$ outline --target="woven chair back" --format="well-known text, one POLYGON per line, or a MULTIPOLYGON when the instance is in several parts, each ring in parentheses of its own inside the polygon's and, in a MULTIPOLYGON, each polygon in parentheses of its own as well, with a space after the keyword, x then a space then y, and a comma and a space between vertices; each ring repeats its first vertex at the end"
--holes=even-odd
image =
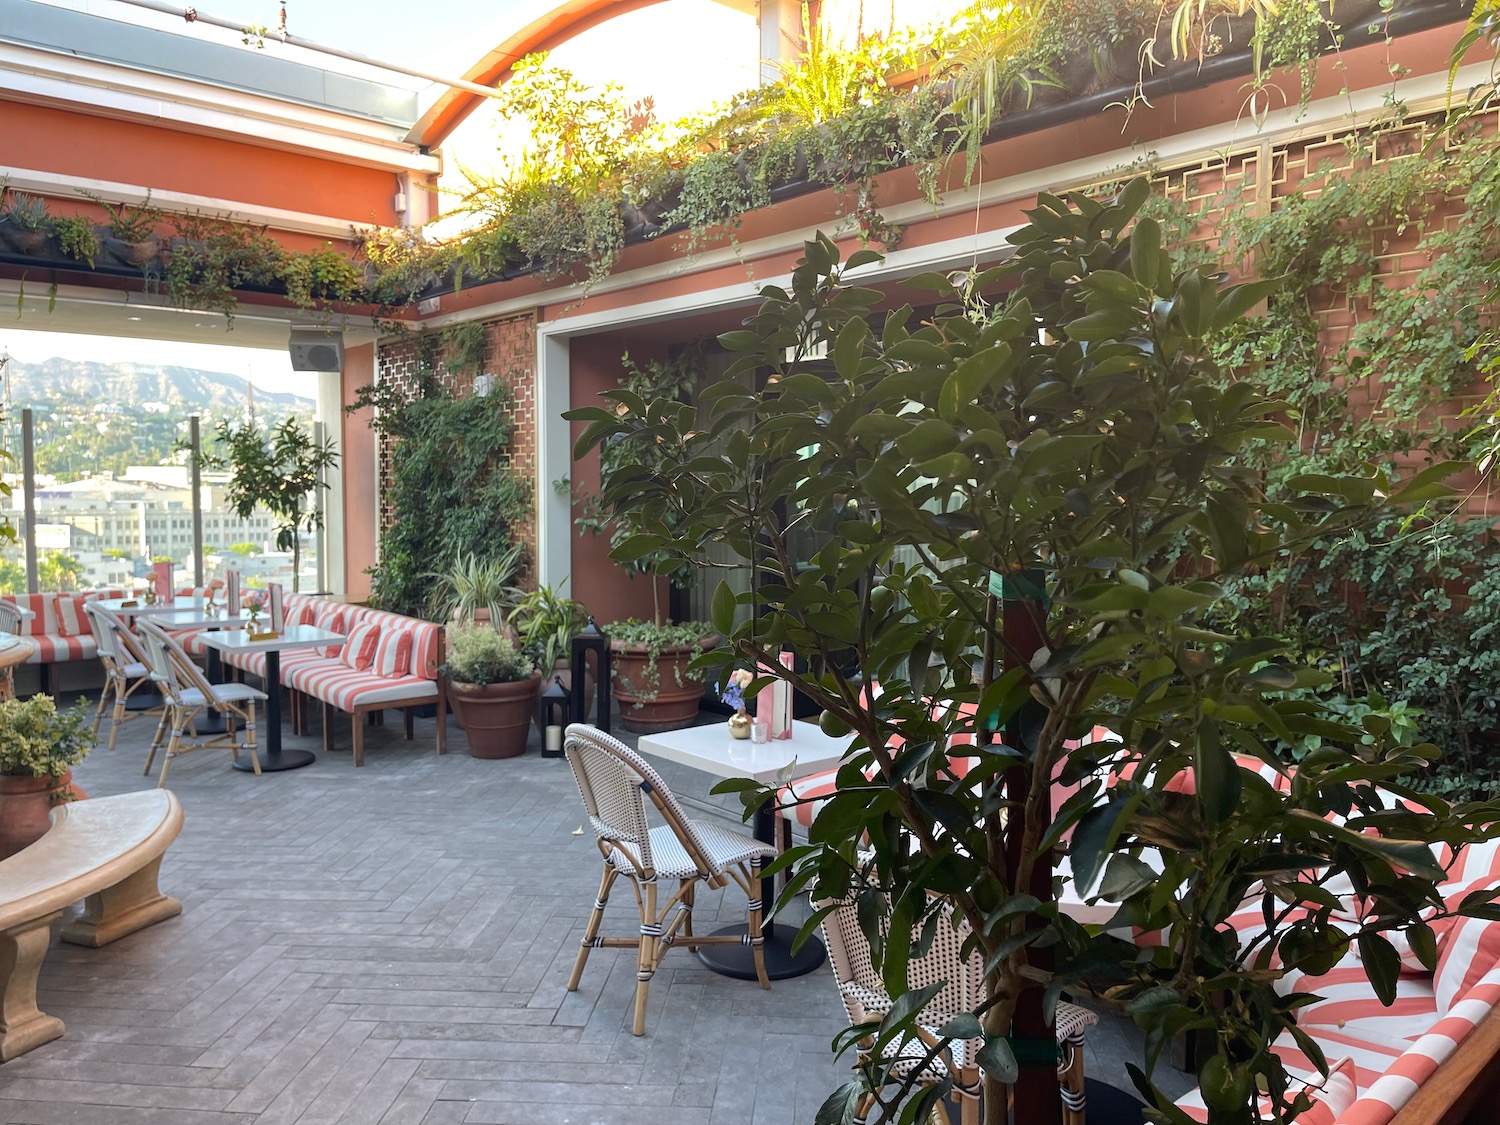
MULTIPOLYGON (((962 950, 971 929, 947 899, 932 899, 927 914, 911 930, 911 955, 907 966, 908 990, 917 991, 937 983, 944 984, 917 1016, 920 1025, 939 1028, 957 1014, 974 1011, 984 1000, 983 958, 978 946, 966 957, 962 950), (924 953, 918 953, 929 932, 932 938, 924 953)), ((830 961, 843 994, 870 1011, 890 1004, 882 974, 876 970, 869 938, 860 924, 858 904, 861 894, 883 895, 879 889, 856 886, 823 920, 822 926, 830 961)), ((955 1041, 951 1046, 959 1066, 972 1064, 983 1039, 955 1041)), ((888 936, 889 911, 880 909, 881 942, 888 936)))
POLYGON ((571 724, 566 732, 565 751, 592 826, 600 839, 626 850, 644 872, 655 872, 651 849, 650 824, 646 804, 648 797, 664 824, 670 827, 702 875, 719 875, 722 867, 709 861, 706 848, 674 795, 649 763, 622 743, 594 727, 584 724, 571 724))
POLYGON ((177 706, 183 706, 183 694, 186 689, 197 688, 210 704, 217 699, 212 687, 171 636, 159 626, 148 620, 142 620, 138 626, 148 657, 147 664, 151 671, 153 680, 157 681, 165 695, 177 706))
POLYGON ((6 601, 0 600, 0 632, 22 634, 22 619, 19 608, 13 603, 6 601))

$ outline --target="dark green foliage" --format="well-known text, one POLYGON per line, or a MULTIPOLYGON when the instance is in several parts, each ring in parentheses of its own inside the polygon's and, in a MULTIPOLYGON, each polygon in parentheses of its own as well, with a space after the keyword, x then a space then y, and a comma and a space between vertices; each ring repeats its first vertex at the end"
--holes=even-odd
POLYGON ((374 425, 378 432, 396 442, 391 461, 392 488, 388 497, 396 516, 381 536, 381 562, 373 571, 372 604, 411 616, 438 616, 441 611, 430 602, 436 589, 432 575, 449 571, 462 554, 485 563, 501 556, 511 547, 511 526, 527 512, 531 502, 530 485, 508 467, 512 426, 508 397, 498 385, 488 396, 455 397, 427 365, 419 369, 415 393, 409 400, 383 382, 360 389, 349 411, 376 406, 374 425))
MULTIPOLYGON (((892 994, 906 993, 907 943, 881 939, 919 926, 940 893, 968 920, 986 960, 990 1006, 974 1013, 989 1040, 988 1121, 1002 1121, 1005 1042, 1022 992, 1047 1006, 1078 981, 1113 988, 1148 1034, 1148 1064, 1182 1030, 1205 1031, 1210 1069, 1223 1091, 1267 1089, 1278 1123, 1305 1107, 1268 1045, 1295 1022, 1275 983, 1284 970, 1321 971, 1357 940, 1382 996, 1395 987, 1385 932, 1412 924, 1442 875, 1426 845, 1467 839, 1495 810, 1384 811, 1373 785, 1411 795, 1401 780, 1436 750, 1342 722, 1312 691, 1328 681, 1273 638, 1239 638, 1213 629, 1225 581, 1344 535, 1377 513, 1444 495, 1445 465, 1402 484, 1377 468, 1289 481, 1274 500, 1242 453, 1252 443, 1293 445, 1278 402, 1250 380, 1226 381, 1212 349, 1275 285, 1225 286, 1198 268, 1174 270, 1154 221, 1131 222, 1148 191, 1140 180, 1105 202, 1040 197, 1008 266, 978 277, 912 279, 937 293, 938 309, 918 325, 908 307, 874 320, 875 293, 842 280, 868 253, 844 262, 825 236, 809 243, 787 289, 770 286, 744 329, 720 338, 741 359, 700 397, 708 414, 620 390, 608 407, 573 412, 590 423, 578 449, 623 438, 656 448, 659 465, 607 484, 604 498, 634 526, 613 555, 624 562, 718 543, 738 555, 757 581, 742 595, 722 583, 713 598, 713 624, 730 642, 697 661, 710 680, 734 665, 772 666, 784 645, 806 661, 806 671, 777 671, 825 710, 824 729, 855 736, 836 792, 816 818, 807 843, 777 863, 796 867, 786 894, 841 895, 856 876, 856 841, 868 841, 882 891, 861 918, 892 994), (1085 930, 1030 893, 1066 831, 1078 882, 1100 873, 1124 924, 1172 931, 1172 945, 1145 952, 1085 930), (1007 651, 1000 596, 1032 605, 1045 652, 1007 651), (1008 728, 1004 742, 957 750, 978 762, 961 778, 949 767, 949 739, 974 734, 974 721, 949 700, 1008 728), (1275 764, 1291 742, 1307 747, 1289 794, 1236 767, 1232 753, 1275 764), (1325 881, 1342 871, 1366 892, 1371 912, 1363 921, 1335 921, 1325 881), (1265 907, 1267 933, 1242 951, 1223 922, 1250 898, 1265 907), (795 524, 828 522, 839 532, 809 558, 790 549, 795 524), (1119 746, 1069 748, 1096 723, 1120 732, 1119 746), (1099 772, 1103 755, 1139 769, 1108 793, 1099 772), (1080 783, 1078 795, 1049 811, 1045 796, 1054 777, 1080 783), (1015 284, 997 307, 975 297, 1006 276, 1015 284), (758 394, 735 379, 758 368, 774 377, 758 394), (826 340, 832 369, 800 359, 826 340), (1194 793, 1167 788, 1184 771, 1196 778, 1194 793), (1160 874, 1139 859, 1146 848, 1161 860, 1160 874)), ((866 1065, 852 1088, 885 1087, 878 1118, 894 1121, 915 1098, 899 1076, 866 1065)), ((1248 1122, 1246 1101, 1220 1096, 1210 1121, 1248 1122)), ((885 1018, 882 1034, 909 1032, 916 996, 885 1018)), ((819 1120, 848 1120, 849 1090, 819 1120)), ((748 806, 770 800, 769 790, 743 782, 748 806)))

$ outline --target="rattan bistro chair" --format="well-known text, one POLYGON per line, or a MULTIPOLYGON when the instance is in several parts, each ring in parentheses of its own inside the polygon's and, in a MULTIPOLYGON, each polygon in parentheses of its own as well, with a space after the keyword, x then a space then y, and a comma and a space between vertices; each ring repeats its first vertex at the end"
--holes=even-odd
POLYGON ((19 607, 11 602, 0 600, 0 632, 23 635, 23 619, 19 607))
MULTIPOLYGON (((918 1014, 918 1036, 884 1044, 878 1064, 890 1081, 912 1079, 921 1084, 933 1084, 951 1077, 953 1095, 959 1100, 962 1125, 979 1125, 982 1073, 976 1058, 983 1038, 950 1041, 934 1054, 940 1042, 935 1031, 957 1015, 975 1011, 985 1000, 983 953, 976 948, 966 956, 962 955, 969 926, 948 900, 935 900, 936 921, 926 953, 916 954, 926 933, 924 922, 914 927, 907 976, 912 992, 942 982, 943 986, 918 1014)), ((852 1026, 883 1017, 893 1005, 881 975, 874 967, 869 941, 858 920, 858 885, 821 919, 821 927, 840 994, 852 1026)), ((1065 1002, 1056 1005, 1055 1028, 1059 1050, 1058 1074, 1063 1106, 1063 1125, 1085 1125, 1083 1043, 1085 1030, 1099 1021, 1093 1011, 1065 1002)), ((854 1120, 862 1125, 875 1099, 871 1093, 860 1102, 854 1120)), ((860 1047, 860 1059, 868 1063, 875 1041, 869 1039, 860 1047)), ((833 905, 833 900, 814 900, 815 909, 833 905)))
MULTIPOLYGON (((104 711, 113 697, 108 749, 114 752, 119 726, 134 716, 127 712, 127 701, 140 687, 152 683, 146 655, 139 641, 128 629, 121 618, 108 609, 93 602, 87 602, 83 607, 93 634, 106 679, 95 713, 93 727, 96 736, 104 711)), ((160 714, 162 708, 153 708, 139 714, 160 714)))
POLYGON ((592 726, 574 723, 567 730, 565 749, 604 860, 603 878, 567 988, 576 991, 591 949, 598 947, 635 947, 638 951, 638 976, 632 1033, 643 1035, 649 982, 667 950, 674 945, 693 946, 748 942, 761 988, 771 987, 764 967, 760 868, 776 849, 743 833, 690 820, 654 769, 632 750, 592 726), (745 892, 749 903, 747 936, 697 936, 692 933, 691 913, 698 881, 716 889, 725 887, 732 878, 745 892), (600 938, 600 925, 611 887, 621 875, 632 883, 639 910, 639 937, 600 938), (677 881, 677 889, 661 903, 657 880, 677 881), (647 816, 646 797, 663 823, 651 827, 647 816))
POLYGON ((245 742, 256 776, 261 773, 256 747, 256 703, 268 700, 265 693, 248 685, 236 683, 214 685, 207 679, 171 635, 150 620, 142 620, 138 626, 148 656, 152 679, 162 689, 166 710, 163 723, 152 742, 144 771, 148 775, 161 742, 163 728, 170 726, 171 731, 158 784, 164 786, 171 760, 180 754, 196 749, 227 746, 237 761, 240 747, 235 727, 237 719, 245 724, 245 742), (226 720, 226 732, 222 735, 184 746, 183 737, 199 713, 209 709, 219 711, 226 720))

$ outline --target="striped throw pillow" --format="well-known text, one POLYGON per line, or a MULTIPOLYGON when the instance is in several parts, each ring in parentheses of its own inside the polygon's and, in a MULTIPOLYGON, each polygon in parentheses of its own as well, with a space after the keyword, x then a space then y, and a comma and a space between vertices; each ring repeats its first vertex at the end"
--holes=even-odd
POLYGON ((354 669, 362 671, 370 668, 379 640, 380 630, 377 624, 367 622, 356 626, 349 634, 339 655, 341 662, 354 669))
POLYGON ((398 678, 406 676, 410 673, 412 646, 412 635, 409 629, 394 628, 383 631, 375 653, 371 670, 380 676, 388 678, 398 678))
POLYGON ((66 636, 82 636, 90 631, 84 618, 82 610, 82 600, 79 596, 71 594, 56 594, 54 598, 54 610, 59 632, 66 636))

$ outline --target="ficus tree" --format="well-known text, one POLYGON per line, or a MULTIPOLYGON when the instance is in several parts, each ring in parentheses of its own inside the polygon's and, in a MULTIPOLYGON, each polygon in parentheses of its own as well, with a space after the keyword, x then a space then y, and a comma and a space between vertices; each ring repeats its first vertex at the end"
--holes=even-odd
POLYGON ((267 432, 250 419, 238 425, 222 420, 215 425, 217 448, 203 450, 201 461, 207 467, 229 469, 228 500, 231 508, 240 518, 249 518, 261 507, 269 512, 275 530, 277 550, 292 552, 293 592, 299 588, 301 532, 322 526, 322 511, 312 500, 318 488, 324 488, 323 473, 337 466, 337 456, 331 439, 320 443, 295 417, 288 417, 267 432))
MULTIPOLYGON (((1017 1120, 1042 1121, 1056 1109, 1048 1026, 1059 993, 1086 985, 1111 991, 1145 1029, 1149 1055, 1133 1076, 1161 1121, 1186 1121, 1149 1080, 1160 1049, 1180 1031, 1202 1031, 1201 1083, 1215 1125, 1289 1120, 1309 1103, 1270 1048, 1305 1000, 1277 989, 1285 973, 1319 973, 1357 946, 1380 996, 1393 997, 1397 967, 1389 932, 1408 927, 1413 949, 1435 962, 1435 945, 1419 911, 1442 906, 1434 845, 1476 839, 1494 810, 1450 807, 1411 792, 1402 780, 1437 752, 1338 724, 1316 701, 1317 673, 1283 663, 1278 639, 1223 636, 1209 626, 1225 578, 1377 515, 1443 500, 1445 464, 1396 482, 1379 472, 1294 479, 1275 497, 1236 456, 1246 442, 1294 442, 1281 405, 1258 392, 1252 373, 1217 370, 1209 342, 1260 303, 1275 282, 1229 285, 1194 268, 1174 272, 1155 221, 1135 218, 1148 187, 1136 180, 1110 201, 1040 197, 1006 264, 986 272, 915 279, 935 293, 936 309, 919 321, 909 306, 874 315, 880 294, 848 279, 875 255, 841 256, 826 236, 809 242, 787 288, 766 286, 759 310, 720 342, 740 357, 695 407, 616 390, 589 418, 578 449, 630 434, 663 454, 650 473, 616 475, 605 499, 629 509, 635 533, 613 551, 622 563, 665 550, 691 560, 711 541, 726 545, 755 576, 748 593, 717 587, 713 621, 729 645, 700 659, 711 677, 741 662, 790 680, 824 710, 824 730, 852 738, 835 793, 815 818, 807 842, 777 861, 794 869, 785 894, 837 898, 861 886, 861 922, 896 1005, 885 1018, 839 1040, 910 1041, 923 996, 906 989, 906 964, 941 896, 966 918, 985 967, 987 1000, 941 1029, 942 1038, 983 1037, 986 1123, 1006 1121, 1005 1085, 1015 1085, 1017 1120), (1065 855, 1077 884, 1118 905, 1118 925, 1168 932, 1162 945, 1138 948, 1072 922, 1053 902, 1054 864, 1065 855), (1295 741, 1311 748, 1286 786, 1271 785, 1235 755, 1283 768, 1281 749, 1295 741), (1263 906, 1265 933, 1241 943, 1224 922, 1251 902, 1263 906), (812 557, 794 557, 793 532, 800 523, 833 530, 812 557), (1347 879, 1365 902, 1360 921, 1340 915, 1331 883, 1347 879), (1117 732, 1120 742, 1085 744, 1096 724, 1117 732), (789 670, 775 656, 787 646, 803 659, 789 670)), ((916 1088, 874 1050, 820 1112, 819 1123, 849 1122, 861 1097, 876 1094, 880 1120, 919 1121, 945 1085, 916 1088)), ((749 782, 733 783, 751 808, 772 795, 749 782)))

